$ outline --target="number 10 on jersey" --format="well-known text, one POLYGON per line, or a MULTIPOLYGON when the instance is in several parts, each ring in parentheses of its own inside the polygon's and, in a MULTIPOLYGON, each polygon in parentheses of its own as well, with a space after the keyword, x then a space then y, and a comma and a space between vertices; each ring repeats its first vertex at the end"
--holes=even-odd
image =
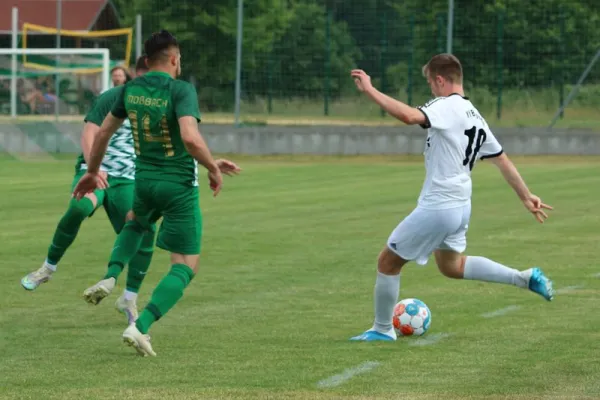
POLYGON ((472 170, 474 166, 476 158, 478 153, 485 141, 487 137, 485 130, 481 128, 479 130, 474 126, 469 129, 464 131, 464 133, 468 138, 468 142, 467 146, 465 150, 465 157, 463 161, 463 166, 469 165, 469 169, 472 170))

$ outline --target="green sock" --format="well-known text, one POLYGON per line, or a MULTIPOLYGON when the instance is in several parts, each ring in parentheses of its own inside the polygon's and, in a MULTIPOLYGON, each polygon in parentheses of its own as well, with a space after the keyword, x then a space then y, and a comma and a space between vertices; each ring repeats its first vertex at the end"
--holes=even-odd
POLYGON ((137 294, 149 268, 153 254, 155 230, 145 232, 142 239, 140 248, 135 256, 131 260, 128 266, 128 270, 126 286, 126 290, 137 294))
POLYGON ((117 237, 116 241, 115 241, 108 266, 108 271, 104 278, 104 279, 113 278, 117 279, 123 269, 137 253, 141 243, 144 232, 143 228, 135 221, 128 221, 117 237))
POLYGON ((75 239, 82 223, 94 210, 93 202, 88 198, 83 197, 81 200, 71 199, 68 209, 59 222, 54 234, 51 245, 49 247, 46 261, 51 264, 56 266, 75 239))
POLYGON ((139 317, 136 322, 136 326, 141 333, 146 334, 152 324, 166 314, 179 300, 183 295, 184 289, 187 287, 194 276, 192 269, 183 264, 174 264, 171 268, 170 272, 161 280, 155 289, 149 302, 139 317))

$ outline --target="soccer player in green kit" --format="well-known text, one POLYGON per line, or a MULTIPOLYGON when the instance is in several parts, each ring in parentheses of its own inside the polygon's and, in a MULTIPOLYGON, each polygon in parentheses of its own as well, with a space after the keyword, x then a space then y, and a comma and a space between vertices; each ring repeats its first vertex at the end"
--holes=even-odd
POLYGON ((202 220, 199 204, 197 169, 198 162, 207 169, 211 188, 216 196, 222 188, 222 170, 226 173, 235 173, 240 170, 235 164, 225 160, 214 160, 198 129, 200 117, 196 90, 190 83, 175 79, 180 73, 180 51, 176 39, 167 30, 153 35, 144 43, 149 72, 131 81, 123 87, 121 95, 104 121, 92 147, 87 174, 79 182, 74 190, 74 197, 80 198, 97 188, 104 188, 109 184, 98 171, 110 138, 126 117, 131 121, 136 157, 135 197, 133 207, 133 219, 126 224, 112 253, 109 268, 126 264, 136 252, 144 234, 159 218, 163 218, 156 242, 157 246, 171 252, 171 270, 157 285, 149 302, 135 323, 128 326, 122 336, 125 343, 135 348, 139 354, 155 356, 147 333, 152 324, 167 313, 178 301, 197 271, 201 244, 202 220))
MULTIPOLYGON (((134 194, 135 154, 130 121, 125 119, 108 145, 108 151, 102 161, 100 174, 108 179, 111 188, 95 190, 79 200, 71 199, 68 209, 59 222, 52 239, 45 261, 41 267, 22 278, 21 285, 27 290, 32 291, 49 280, 56 271, 59 262, 75 239, 84 220, 92 216, 97 209, 103 206, 114 230, 118 234, 125 225, 127 213, 131 210, 134 194)), ((154 243, 154 230, 150 229, 145 235, 135 257, 130 260, 127 281, 127 287, 122 296, 117 299, 116 308, 127 316, 129 321, 134 321, 137 317, 136 296, 152 258, 154 243)), ((82 135, 82 151, 77 160, 72 189, 88 168, 89 155, 93 140, 106 116, 110 111, 122 88, 115 87, 106 91, 95 100, 92 108, 84 119, 85 123, 82 135)), ((136 75, 140 76, 147 72, 145 57, 141 56, 136 63, 136 75)))

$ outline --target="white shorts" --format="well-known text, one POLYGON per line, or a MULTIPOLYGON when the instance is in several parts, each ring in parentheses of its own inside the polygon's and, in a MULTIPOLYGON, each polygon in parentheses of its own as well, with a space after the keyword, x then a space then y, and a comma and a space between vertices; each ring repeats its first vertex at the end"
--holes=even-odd
POLYGON ((458 253, 464 252, 466 248, 466 237, 471 211, 471 204, 462 207, 439 210, 424 209, 417 207, 394 229, 387 242, 388 248, 407 261, 414 261, 420 265, 425 265, 433 251, 440 249, 452 250, 458 253))

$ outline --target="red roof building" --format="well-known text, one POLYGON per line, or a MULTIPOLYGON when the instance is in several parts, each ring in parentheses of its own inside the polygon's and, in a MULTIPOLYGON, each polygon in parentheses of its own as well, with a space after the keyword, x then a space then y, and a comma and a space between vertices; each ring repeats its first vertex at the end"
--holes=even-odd
MULTIPOLYGON (((61 28, 67 30, 84 31, 116 29, 120 27, 119 17, 116 9, 110 0, 62 0, 62 15, 61 28)), ((21 32, 24 22, 55 28, 57 27, 57 0, 2 0, 0 6, 0 35, 10 34, 12 30, 12 7, 18 7, 18 28, 21 32)))

